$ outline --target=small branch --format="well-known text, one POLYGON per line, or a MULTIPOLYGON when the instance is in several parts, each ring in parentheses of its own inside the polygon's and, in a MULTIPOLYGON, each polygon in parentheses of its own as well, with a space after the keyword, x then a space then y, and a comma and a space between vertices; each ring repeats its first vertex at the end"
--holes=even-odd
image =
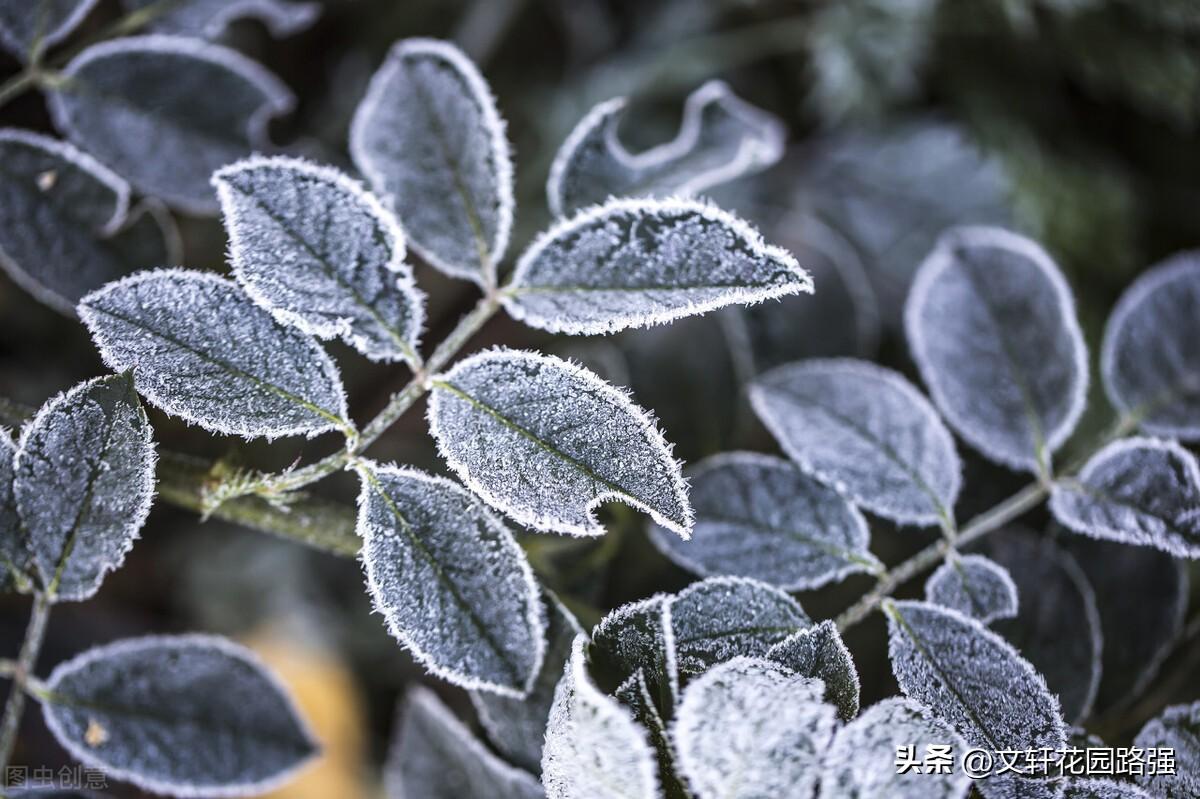
POLYGON ((37 72, 32 69, 26 69, 0 84, 0 109, 36 85, 38 79, 37 72))
POLYGON ((27 682, 34 667, 44 639, 52 602, 49 596, 40 592, 35 594, 30 617, 21 649, 12 671, 13 685, 10 690, 0 723, 0 775, 7 769, 16 741, 25 704, 27 682))

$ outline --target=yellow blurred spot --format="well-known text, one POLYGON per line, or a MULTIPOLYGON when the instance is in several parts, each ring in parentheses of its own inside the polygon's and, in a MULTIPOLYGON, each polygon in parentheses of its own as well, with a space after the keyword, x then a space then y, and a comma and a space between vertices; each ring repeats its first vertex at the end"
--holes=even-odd
POLYGON ((57 172, 53 170, 49 170, 39 174, 36 179, 38 187, 41 191, 46 192, 53 188, 57 181, 57 172))
POLYGON ((84 737, 86 743, 93 748, 99 747, 108 741, 109 735, 104 726, 94 718, 89 718, 84 737))

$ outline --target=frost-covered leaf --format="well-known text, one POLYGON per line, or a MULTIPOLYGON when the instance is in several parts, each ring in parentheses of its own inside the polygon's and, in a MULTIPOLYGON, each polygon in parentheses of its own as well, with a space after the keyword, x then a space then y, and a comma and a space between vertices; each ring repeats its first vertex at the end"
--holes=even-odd
POLYGON ((821 798, 854 797, 858 799, 961 799, 970 791, 970 779, 957 765, 945 774, 919 773, 911 770, 901 774, 896 765, 898 748, 911 745, 920 753, 930 744, 949 745, 957 760, 966 751, 966 745, 955 732, 915 702, 901 698, 888 698, 869 708, 859 717, 837 732, 822 765, 821 798))
POLYGON ((1067 723, 1080 723, 1090 712, 1101 678, 1101 657, 1104 644, 1094 589, 1074 559, 1053 541, 1016 528, 991 536, 984 549, 985 553, 1009 570, 1020 598, 1016 617, 993 624, 993 629, 1016 647, 1046 681, 1048 688, 1057 695, 1067 723))
POLYGON ((544 621, 537 585, 527 561, 506 525, 474 496, 451 481, 408 469, 368 464, 360 468, 361 488, 357 531, 363 542, 362 554, 370 595, 393 636, 406 646, 421 663, 438 677, 468 688, 478 688, 520 696, 530 689, 541 665, 545 649, 544 621))
POLYGON ((307 335, 279 324, 229 280, 207 273, 170 269, 140 272, 83 297, 78 309, 106 363, 115 370, 132 369, 138 391, 163 410, 214 431, 252 437, 300 434, 313 435, 333 428, 348 429, 346 402, 337 368, 320 346, 307 335))
POLYGON ((928 708, 932 714, 950 724, 970 746, 995 751, 1001 749, 1061 749, 1067 736, 1057 699, 1047 690, 1044 680, 1008 643, 976 621, 951 610, 917 601, 888 602, 884 605, 889 627, 889 651, 893 672, 904 694, 928 708))
POLYGON ((883 566, 869 553, 869 529, 857 509, 831 489, 813 480, 787 461, 757 453, 737 452, 711 457, 689 473, 690 492, 695 505, 696 521, 691 538, 686 541, 657 525, 650 526, 650 538, 661 551, 682 567, 702 575, 734 575, 754 578, 789 591, 815 588, 855 572, 880 570, 883 566))
POLYGON ((643 670, 638 670, 617 689, 614 696, 631 711, 636 722, 649 732, 649 740, 656 753, 658 761, 658 774, 663 794, 668 797, 687 797, 688 793, 683 786, 676 764, 677 756, 667 726, 655 700, 643 670))
POLYGON ((1017 614, 1019 602, 1016 585, 1005 568, 985 557, 978 555, 952 556, 928 578, 925 587, 925 598, 927 602, 956 610, 985 624, 997 619, 1009 618, 1017 614))
POLYGON ((857 715, 860 703, 860 683, 858 673, 850 653, 843 642, 834 621, 826 620, 814 626, 796 633, 771 647, 765 657, 788 668, 797 675, 818 678, 824 683, 824 700, 837 708, 839 717, 846 721, 857 715))
POLYGON ((823 687, 820 680, 791 674, 776 663, 748 657, 739 657, 716 667, 693 682, 684 693, 673 729, 681 769, 691 790, 702 799, 760 799, 764 797, 809 797, 815 792, 820 776, 820 763, 837 727, 836 711, 821 701, 823 687))
POLYGON ((64 80, 51 95, 50 107, 57 126, 75 143, 130 181, 136 188, 188 213, 215 214, 218 201, 209 183, 212 173, 222 166, 270 146, 265 129, 271 117, 290 110, 295 99, 277 77, 236 51, 190 38, 162 35, 117 38, 87 48, 64 69, 64 80))
POLYGON ((693 584, 668 601, 665 615, 673 637, 671 653, 676 658, 673 671, 683 678, 703 673, 713 666, 739 656, 764 658, 772 647, 797 632, 812 627, 812 622, 797 602, 785 593, 764 583, 745 578, 731 577, 714 577, 693 584))
POLYGON ((1195 344, 1200 336, 1200 252, 1187 252, 1171 258, 1147 272, 1128 288, 1115 307, 1107 323, 1101 355, 1101 371, 1108 397, 1118 409, 1137 418, 1144 430, 1152 434, 1191 440, 1200 439, 1200 349, 1195 344))
POLYGON ((537 676, 527 696, 521 699, 488 691, 472 690, 470 695, 478 717, 491 742, 509 762, 534 773, 540 769, 545 731, 557 684, 562 677, 565 664, 569 658, 574 638, 583 632, 579 624, 566 608, 553 596, 546 596, 544 603, 547 620, 546 651, 537 676))
POLYGON ((158 266, 166 262, 170 253, 163 235, 149 219, 129 213, 129 188, 125 181, 74 146, 42 135, 15 129, 2 129, 0 137, 0 229, 0 266, 19 284, 39 300, 63 314, 72 314, 81 296, 140 267, 158 266))
POLYGON ((215 39, 223 35, 232 23, 241 19, 252 18, 262 22, 273 36, 282 38, 303 31, 314 23, 321 13, 321 4, 314 2, 295 2, 291 0, 173 0, 165 4, 159 0, 121 0, 128 13, 150 8, 154 15, 149 27, 160 32, 215 39))
POLYGON ((1053 490, 1050 507, 1058 521, 1076 533, 1129 544, 1156 547, 1177 557, 1200 558, 1200 467, 1194 455, 1174 442, 1143 438, 1132 438, 1112 443, 1091 458, 1077 477, 1058 481, 1053 490))
POLYGON ((353 160, 379 194, 389 199, 406 229, 412 248, 442 272, 488 285, 495 283, 496 267, 507 247, 513 218, 513 175, 509 147, 494 98, 474 64, 456 47, 446 42, 413 38, 396 43, 377 72, 355 114, 350 134, 350 150, 353 160))
POLYGON ((576 126, 556 155, 546 187, 551 213, 560 216, 613 197, 646 196, 689 196, 720 184, 764 169, 779 160, 783 151, 785 130, 780 119, 738 98, 723 81, 710 81, 690 94, 684 107, 682 125, 674 140, 634 154, 621 144, 618 128, 626 112, 626 98, 616 98, 595 106, 576 126))
POLYGON ((760 377, 749 390, 754 410, 785 451, 805 471, 867 509, 898 522, 925 525, 948 523, 961 484, 960 463, 951 437, 926 399, 900 374, 864 361, 834 359, 807 361, 780 367, 760 377))
POLYGON ((25 62, 31 61, 35 50, 39 53, 44 52, 48 47, 65 39, 87 16, 96 5, 99 0, 0 0, 0 43, 15 56, 25 62))
POLYGON ((1150 795, 1134 784, 1107 779, 1091 778, 1093 779, 1073 779, 1066 782, 1062 799, 1153 799, 1150 795))
POLYGON ((189 635, 134 638, 91 649, 57 666, 47 681, 48 696, 42 706, 46 722, 57 741, 78 761, 150 792, 181 796, 212 797, 255 795, 284 784, 317 753, 317 744, 283 688, 249 650, 218 637, 189 635))
POLYGON ((222 168, 213 177, 229 233, 231 268, 247 293, 281 321, 323 339, 339 337, 373 360, 420 362, 417 348, 424 317, 424 298, 414 284, 411 268, 404 262, 405 239, 394 216, 371 195, 339 171, 290 158, 255 158, 222 168))
POLYGON ((813 290, 811 277, 783 250, 766 244, 755 230, 737 217, 697 200, 620 199, 585 210, 545 231, 522 255, 501 300, 511 315, 527 324, 547 331, 574 334, 599 334, 663 323, 733 304, 747 304, 813 290))
POLYGON ((546 732, 542 764, 542 779, 548 799, 656 799, 659 795, 655 753, 644 730, 636 723, 628 710, 598 689, 588 676, 585 655, 587 637, 581 634, 575 638, 563 678, 558 685, 546 732))
POLYGON ((13 487, 16 503, 42 587, 55 599, 79 601, 93 596, 106 574, 121 565, 148 513, 153 497, 155 453, 149 424, 128 375, 117 375, 88 381, 48 401, 22 432, 15 461, 13 487))
POLYGON ((0 428, 0 590, 8 590, 27 572, 31 556, 29 551, 25 533, 22 528, 17 508, 14 488, 16 444, 6 429, 0 428))
POLYGON ((1183 628, 1188 603, 1189 587, 1187 564, 1157 549, 1124 545, 1081 536, 1071 536, 1061 542, 1074 558, 1094 587, 1104 643, 1101 681, 1095 704, 1096 711, 1107 711, 1139 696, 1156 674, 1162 662, 1172 650, 1183 628))
POLYGON ((935 402, 952 426, 988 458, 1014 468, 1047 472, 1051 455, 1072 432, 1087 401, 1087 354, 1069 286, 1049 256, 1033 241, 998 228, 958 228, 945 234, 919 269, 905 308, 905 324, 910 349, 935 402))
POLYGON ((387 799, 538 799, 543 796, 542 785, 530 773, 509 765, 492 753, 476 739, 461 721, 427 688, 418 685, 409 689, 399 722, 399 730, 391 745, 384 776, 387 799))
MULTIPOLYGON (((669 622, 664 610, 668 597, 661 593, 645 599, 623 605, 607 614, 592 631, 589 658, 601 686, 612 685, 619 686, 639 672, 643 673, 648 684, 657 696, 662 696, 663 689, 676 687, 677 683, 674 673, 674 660, 668 628, 669 622)), ((665 702, 668 710, 671 703, 665 702)))
POLYGON ((1134 746, 1144 748, 1165 748, 1174 750, 1175 774, 1145 774, 1136 778, 1144 788, 1162 799, 1187 799, 1200 795, 1200 701, 1189 705, 1177 705, 1169 707, 1159 716, 1147 723, 1135 737, 1134 746))
POLYGON ((463 360, 450 371, 434 379, 429 409, 430 429, 449 465, 476 493, 526 527, 583 536, 603 535, 604 530, 593 515, 597 506, 613 499, 648 512, 656 522, 686 537, 692 526, 692 514, 680 468, 650 416, 618 389, 606 383, 587 370, 553 357, 525 351, 491 350, 463 360))

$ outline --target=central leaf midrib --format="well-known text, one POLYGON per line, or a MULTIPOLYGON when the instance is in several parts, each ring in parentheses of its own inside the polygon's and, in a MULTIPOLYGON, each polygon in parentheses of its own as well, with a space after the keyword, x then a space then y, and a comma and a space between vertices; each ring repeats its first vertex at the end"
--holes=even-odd
POLYGON ((1168 519, 1158 512, 1144 507, 1134 501, 1116 497, 1104 490, 1095 488, 1077 480, 1074 484, 1075 490, 1093 499, 1113 504, 1160 521, 1173 533, 1191 541, 1197 533, 1187 531, 1177 525, 1173 519, 1168 519))
POLYGON ((761 532, 777 534, 788 537, 821 550, 828 555, 840 558, 849 562, 858 562, 858 553, 830 542, 823 541, 792 529, 777 527, 750 519, 735 518, 712 512, 705 512, 700 515, 705 519, 731 525, 748 527, 761 532))

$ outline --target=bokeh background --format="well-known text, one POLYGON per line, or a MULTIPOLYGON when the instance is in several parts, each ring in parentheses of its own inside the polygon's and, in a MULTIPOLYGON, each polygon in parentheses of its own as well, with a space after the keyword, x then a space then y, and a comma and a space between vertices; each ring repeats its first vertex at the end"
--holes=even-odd
MULTIPOLYGON (((713 200, 746 216, 816 273, 818 294, 747 312, 733 311, 602 340, 552 338, 497 318, 470 344, 528 346, 577 357, 651 406, 685 461, 734 447, 776 451, 746 406, 740 387, 759 370, 795 358, 837 354, 870 357, 915 376, 896 324, 910 277, 940 231, 953 224, 990 223, 1013 227, 1041 241, 1063 267, 1077 295, 1081 321, 1094 354, 1108 309, 1129 281, 1157 260, 1200 244, 1200 4, 1192 0, 327 0, 314 27, 278 40, 254 20, 235 24, 226 41, 275 71, 299 97, 298 109, 271 129, 282 149, 348 168, 345 131, 367 81, 395 39, 419 35, 454 39, 481 66, 508 122, 518 172, 515 254, 549 221, 544 185, 553 154, 575 123, 597 102, 622 94, 633 100, 621 136, 635 150, 673 137, 685 96, 708 79, 723 78, 743 98, 783 118, 789 129, 788 154, 775 168, 712 192, 713 200)), ((294 688, 327 747, 323 762, 277 795, 291 797, 374 797, 397 697, 423 674, 371 613, 358 564, 159 503, 128 559, 90 603, 57 607, 39 671, 94 643, 134 634, 199 630, 231 635, 261 651, 294 688)), ((1107 671, 1088 729, 1123 744, 1163 705, 1199 697, 1200 640, 1194 620, 1150 683, 1137 692, 1120 649, 1149 628, 1188 624, 1176 606, 1187 580, 1165 556, 1064 540, 1091 580, 1103 612, 1107 671)), ((610 535, 592 543, 529 535, 521 539, 542 577, 589 626, 608 608, 691 581, 646 543, 643 517, 616 505, 605 510, 610 535)), ((0 273, 0 397, 28 407, 104 369, 81 325, 41 306, 0 273)), ((284 440, 270 446, 214 437, 151 410, 159 447, 255 468, 280 468, 326 454, 337 442, 284 440)), ((374 365, 335 345, 357 420, 368 419, 409 376, 402 367, 374 365)), ((882 622, 873 618, 848 637, 864 681, 864 705, 893 692, 882 622)), ((418 262, 417 279, 430 297, 430 343, 475 302, 474 286, 450 280, 418 262)), ((419 406, 374 447, 373 456, 440 470, 419 406)), ((1020 488, 1022 479, 961 449, 968 463, 963 518, 1020 488)), ((180 217, 187 267, 223 271, 225 240, 217 220, 180 217)), ((1074 680, 1063 624, 1048 610, 1012 633, 1074 680)), ((832 617, 871 585, 861 576, 799 598, 813 618, 832 617)), ((56 768, 68 762, 30 711, 16 762, 56 768)), ((897 531, 873 519, 875 550, 891 564, 927 543, 933 532, 897 531)), ((34 92, 0 109, 0 124, 51 131, 43 100, 34 92)), ((24 597, 0 597, 0 656, 15 652, 28 610, 24 597)), ((1110 418, 1102 392, 1097 389, 1077 438, 1084 442, 1110 418)), ((313 489, 330 500, 352 503, 355 483, 340 474, 313 489)), ((104 0, 77 36, 85 38, 120 16, 116 1, 104 0)), ((1026 530, 1055 539, 1044 513, 1023 519, 1026 530)), ((448 701, 470 719, 463 693, 439 685, 448 701)), ((18 72, 18 63, 0 57, 0 79, 18 72)))

